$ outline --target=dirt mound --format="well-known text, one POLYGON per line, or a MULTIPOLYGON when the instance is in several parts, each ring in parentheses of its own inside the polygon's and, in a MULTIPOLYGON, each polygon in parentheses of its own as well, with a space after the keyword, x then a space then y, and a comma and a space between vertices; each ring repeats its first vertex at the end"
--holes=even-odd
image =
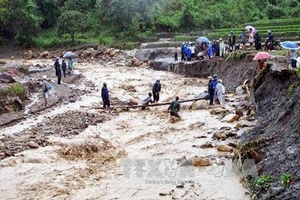
POLYGON ((267 140, 262 143, 258 143, 250 148, 258 153, 262 160, 256 164, 259 173, 259 177, 250 179, 252 190, 256 195, 255 199, 269 198, 270 199, 297 199, 300 195, 300 169, 299 171, 300 161, 299 153, 300 145, 300 137, 299 133, 300 127, 300 115, 299 111, 300 103, 300 82, 295 71, 274 63, 268 67, 258 75, 254 83, 255 93, 255 98, 257 105, 257 116, 261 124, 248 133, 243 135, 243 139, 245 143, 256 140, 258 141, 264 138, 269 138, 273 135, 278 135, 271 140, 267 140), (259 181, 265 184, 258 184, 259 181), (290 183, 287 185, 287 180, 290 183))
POLYGON ((66 137, 71 138, 78 134, 85 129, 90 125, 94 125, 98 123, 102 123, 105 121, 110 119, 108 115, 89 112, 70 111, 63 114, 59 114, 50 119, 38 124, 34 127, 12 135, 6 135, 0 139, 0 151, 5 154, 4 158, 7 157, 14 156, 15 154, 31 148, 31 147, 26 144, 31 141, 35 143, 40 146, 46 146, 51 144, 47 136, 51 136, 66 137))
POLYGON ((75 161, 73 160, 83 159, 88 161, 91 163, 100 163, 111 162, 111 161, 115 162, 115 159, 113 154, 116 149, 110 142, 102 138, 102 142, 97 143, 95 142, 91 143, 75 144, 67 145, 63 145, 59 151, 58 152, 59 155, 65 159, 75 161))

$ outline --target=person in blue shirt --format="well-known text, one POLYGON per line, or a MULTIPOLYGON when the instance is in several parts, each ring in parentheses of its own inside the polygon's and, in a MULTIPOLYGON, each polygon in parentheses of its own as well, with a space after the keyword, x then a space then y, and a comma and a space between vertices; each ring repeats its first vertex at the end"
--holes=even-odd
POLYGON ((208 89, 210 101, 209 105, 213 105, 215 100, 215 89, 218 83, 217 75, 215 73, 212 78, 211 80, 210 78, 208 85, 208 89))

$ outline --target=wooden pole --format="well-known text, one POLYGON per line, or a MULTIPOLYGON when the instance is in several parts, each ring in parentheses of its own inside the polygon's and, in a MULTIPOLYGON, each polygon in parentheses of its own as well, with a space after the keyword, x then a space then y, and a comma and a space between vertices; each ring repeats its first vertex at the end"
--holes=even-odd
MULTIPOLYGON (((150 107, 154 107, 158 106, 169 105, 172 103, 170 102, 165 102, 163 103, 150 104, 146 105, 138 105, 126 106, 122 106, 112 107, 115 108, 122 108, 126 109, 133 108, 150 107)), ((203 98, 198 98, 183 100, 178 101, 179 103, 183 103, 188 102, 201 100, 206 98, 201 97, 203 98)))

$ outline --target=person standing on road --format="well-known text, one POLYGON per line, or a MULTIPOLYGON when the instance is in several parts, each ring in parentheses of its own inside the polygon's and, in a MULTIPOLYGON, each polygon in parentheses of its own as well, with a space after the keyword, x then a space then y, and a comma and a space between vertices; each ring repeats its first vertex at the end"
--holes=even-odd
POLYGON ((178 113, 180 109, 180 103, 177 101, 179 101, 179 97, 177 96, 174 102, 173 100, 168 108, 169 111, 170 109, 170 114, 171 118, 173 116, 180 118, 179 114, 178 113))
POLYGON ((61 64, 64 78, 66 78, 66 75, 67 65, 64 59, 62 60, 62 64, 61 64))
POLYGON ((49 84, 47 80, 47 76, 45 75, 43 76, 42 89, 42 93, 44 100, 44 106, 47 106, 47 100, 49 97, 49 91, 48 86, 49 84))
POLYGON ((159 96, 161 89, 161 84, 159 79, 157 79, 155 83, 153 85, 152 90, 154 102, 158 102, 159 100, 159 96))
POLYGON ((61 75, 62 77, 61 69, 59 61, 59 58, 56 58, 55 63, 54 63, 56 75, 58 78, 58 79, 57 83, 60 84, 61 84, 61 75))
POLYGON ((106 82, 105 84, 104 82, 103 85, 101 92, 101 95, 103 103, 103 107, 104 109, 108 108, 109 110, 110 106, 109 93, 107 86, 106 82))

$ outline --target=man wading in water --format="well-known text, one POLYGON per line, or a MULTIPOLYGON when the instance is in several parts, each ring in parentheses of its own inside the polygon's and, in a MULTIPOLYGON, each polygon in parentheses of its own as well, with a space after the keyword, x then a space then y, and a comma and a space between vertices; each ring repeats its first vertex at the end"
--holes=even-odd
POLYGON ((168 108, 169 111, 170 109, 170 114, 171 120, 174 124, 175 120, 173 117, 174 117, 174 116, 180 119, 181 119, 181 118, 178 113, 180 109, 180 103, 178 102, 179 98, 178 95, 175 100, 174 102, 173 100, 168 108))

